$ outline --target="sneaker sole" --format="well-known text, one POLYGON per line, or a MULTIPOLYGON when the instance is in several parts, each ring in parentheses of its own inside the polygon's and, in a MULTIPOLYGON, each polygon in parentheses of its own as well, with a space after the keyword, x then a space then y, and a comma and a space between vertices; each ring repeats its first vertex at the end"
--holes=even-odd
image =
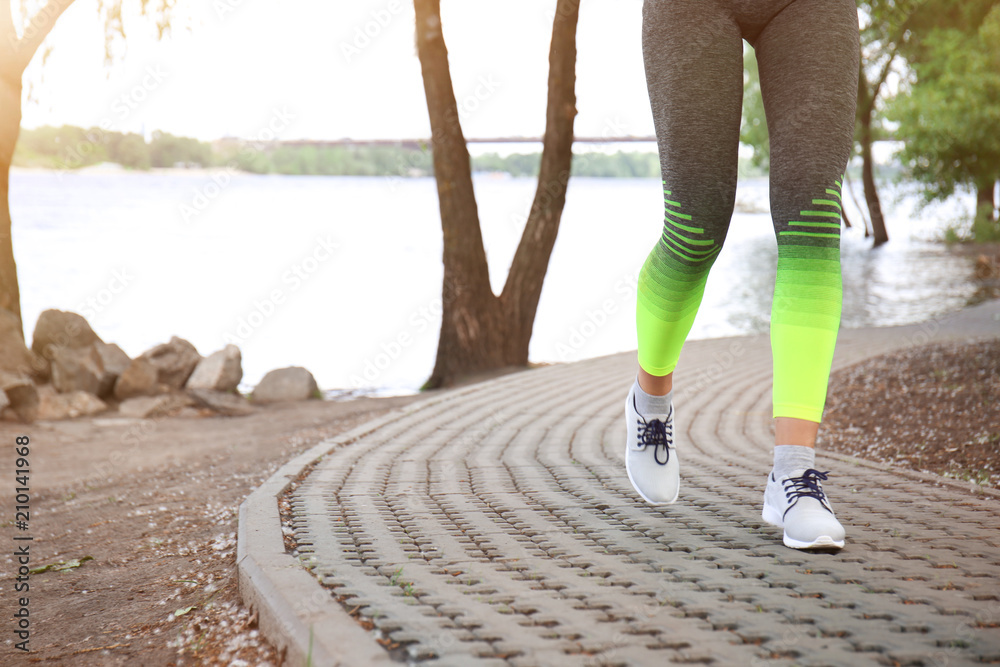
POLYGON ((671 500, 658 502, 650 499, 639 489, 632 476, 631 471, 627 463, 628 457, 628 447, 626 444, 626 471, 630 482, 633 488, 643 500, 652 505, 667 505, 675 503, 679 496, 679 484, 674 496, 671 500))
MULTIPOLYGON (((829 536, 820 536, 811 542, 805 542, 793 539, 783 532, 783 542, 786 547, 797 549, 839 549, 845 547, 845 540, 836 541, 829 536)), ((771 507, 764 505, 762 512, 762 519, 766 522, 772 525, 783 528, 783 522, 781 516, 771 507)))
POLYGON ((784 534, 783 537, 783 542, 785 546, 796 549, 839 549, 843 548, 845 544, 845 540, 836 541, 828 536, 821 536, 812 542, 802 542, 791 538, 784 534))

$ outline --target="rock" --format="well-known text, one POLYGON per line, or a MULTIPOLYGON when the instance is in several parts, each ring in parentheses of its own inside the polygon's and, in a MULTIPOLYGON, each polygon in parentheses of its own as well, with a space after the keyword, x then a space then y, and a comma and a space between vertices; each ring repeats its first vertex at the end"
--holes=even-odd
POLYGON ((188 389, 187 393, 193 398, 198 405, 208 408, 220 414, 230 416, 243 416, 253 412, 253 408, 244 397, 233 393, 202 389, 188 389))
POLYGON ((73 348, 62 346, 50 348, 52 356, 50 357, 52 384, 57 391, 62 392, 83 391, 97 395, 101 393, 104 371, 99 354, 93 345, 83 348, 73 348))
POLYGON ((235 391, 242 378, 241 355, 239 348, 235 345, 229 343, 224 349, 217 351, 200 361, 184 386, 189 389, 213 390, 223 392, 235 391))
POLYGON ((83 317, 75 313, 51 309, 42 312, 35 326, 31 348, 34 353, 49 361, 53 359, 53 349, 57 347, 65 347, 77 349, 87 347, 101 340, 83 317))
POLYGON ((167 343, 158 345, 142 354, 139 358, 144 359, 152 364, 157 370, 158 382, 165 385, 171 389, 179 390, 183 387, 195 368, 201 360, 201 356, 193 345, 184 339, 175 336, 167 343))
POLYGON ((118 409, 122 416, 143 419, 167 415, 192 404, 192 399, 184 394, 178 393, 173 393, 156 396, 142 396, 128 399, 120 404, 118 409))
POLYGON ((58 420, 92 415, 105 411, 108 406, 95 395, 82 391, 74 391, 67 393, 59 393, 52 385, 44 385, 38 388, 39 401, 38 414, 38 420, 58 420))
POLYGON ((21 321, 16 315, 0 307, 0 370, 19 376, 26 375, 43 376, 47 373, 48 363, 29 350, 23 338, 21 321))
POLYGON ((0 413, 10 406, 10 401, 7 397, 4 391, 0 390, 0 413))
POLYGON ((0 388, 4 393, 9 403, 9 410, 13 411, 19 421, 26 422, 34 421, 37 416, 39 402, 37 388, 30 378, 6 373, 0 373, 0 388))
POLYGON ((101 378, 101 386, 98 396, 103 397, 111 395, 117 380, 124 372, 131 362, 130 358, 117 344, 98 342, 93 345, 100 360, 103 371, 101 378))
POLYGON ((158 382, 158 370, 150 361, 140 357, 131 361, 128 366, 115 383, 113 394, 118 400, 125 400, 139 396, 152 396, 164 393, 169 390, 158 382))
POLYGON ((252 392, 252 400, 256 403, 264 403, 301 400, 317 397, 319 393, 317 384, 312 374, 306 369, 302 367, 289 367, 269 371, 252 392))

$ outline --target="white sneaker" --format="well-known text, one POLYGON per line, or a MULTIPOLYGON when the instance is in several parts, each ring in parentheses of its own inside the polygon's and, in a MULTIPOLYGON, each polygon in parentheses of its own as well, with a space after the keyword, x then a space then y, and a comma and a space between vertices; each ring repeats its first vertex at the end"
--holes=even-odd
POLYGON ((673 407, 671 403, 667 414, 644 417, 637 413, 633 386, 626 400, 626 415, 627 437, 625 461, 629 480, 640 496, 650 504, 670 504, 677 500, 679 489, 679 464, 673 444, 673 407))
POLYGON ((836 518, 821 485, 821 480, 826 480, 828 473, 809 468, 776 480, 773 472, 769 475, 764 497, 762 517, 766 522, 784 529, 783 542, 787 547, 799 549, 822 548, 842 548, 845 543, 845 530, 836 518))

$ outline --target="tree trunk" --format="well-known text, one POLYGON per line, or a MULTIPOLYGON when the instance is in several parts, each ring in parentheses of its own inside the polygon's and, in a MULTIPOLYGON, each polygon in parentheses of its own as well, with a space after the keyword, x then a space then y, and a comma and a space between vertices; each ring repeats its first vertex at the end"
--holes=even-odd
POLYGON ((872 247, 877 247, 889 240, 885 224, 873 171, 872 144, 870 122, 871 118, 869 114, 867 124, 862 125, 862 177, 865 197, 867 204, 874 238, 872 247))
POLYGON ((574 120, 577 113, 575 102, 576 31, 579 11, 579 0, 558 0, 550 49, 546 122, 538 186, 521 239, 513 260, 500 300, 515 346, 516 363, 524 365, 528 360, 528 348, 545 275, 557 235, 571 171, 574 120))
POLYGON ((479 373, 527 364, 530 337, 542 283, 558 229, 571 163, 572 126, 575 113, 575 37, 579 0, 558 0, 550 54, 549 95, 546 127, 539 184, 529 217, 500 298, 492 292, 473 188, 469 153, 460 125, 440 19, 440 0, 414 0, 416 15, 416 39, 432 133, 433 162, 438 191, 444 241, 443 259, 442 322, 435 367, 424 388, 447 386, 479 373))
POLYGON ((864 69, 864 59, 862 58, 859 76, 858 120, 860 127, 859 141, 861 145, 862 165, 862 178, 864 191, 874 238, 872 247, 878 247, 889 240, 886 229, 873 171, 872 145, 873 141, 871 128, 873 119, 876 94, 870 90, 869 85, 864 69))
MULTIPOLYGON (((0 307, 12 313, 21 319, 19 286, 12 244, 12 223, 9 205, 9 171, 20 130, 22 79, 25 69, 63 12, 75 0, 48 0, 36 13, 24 28, 22 37, 18 38, 13 19, 10 0, 0 0, 0 307)), ((23 321, 21 332, 23 338, 23 321)))
POLYGON ((996 183, 996 179, 984 180, 976 182, 976 207, 973 228, 974 240, 978 242, 994 241, 1000 239, 1000 224, 995 213, 996 205, 994 198, 994 191, 996 183))
POLYGON ((990 222, 996 221, 995 211, 996 205, 994 198, 994 193, 996 182, 994 179, 993 181, 977 183, 976 194, 976 216, 985 216, 986 220, 990 222))
POLYGON ((503 325, 499 302, 490 287, 488 269, 472 182, 470 158, 460 124, 440 18, 440 0, 415 0, 417 52, 420 61, 432 134, 432 154, 443 233, 443 255, 442 322, 435 368, 425 387, 435 387, 452 384, 458 375, 501 366, 503 325))
POLYGON ((846 207, 842 207, 842 218, 845 228, 852 228, 852 224, 849 219, 846 211, 846 207))
POLYGON ((0 307, 21 318, 19 288, 12 244, 12 223, 9 205, 9 172, 13 154, 19 134, 21 117, 21 73, 8 62, 0 64, 0 307))
MULTIPOLYGON (((864 229, 864 237, 867 238, 870 236, 869 222, 864 214, 864 210, 861 206, 856 196, 849 177, 845 174, 845 181, 844 186, 850 195, 852 201, 859 210, 861 217, 861 222, 864 229)), ((844 208, 846 211, 846 206, 844 208)))

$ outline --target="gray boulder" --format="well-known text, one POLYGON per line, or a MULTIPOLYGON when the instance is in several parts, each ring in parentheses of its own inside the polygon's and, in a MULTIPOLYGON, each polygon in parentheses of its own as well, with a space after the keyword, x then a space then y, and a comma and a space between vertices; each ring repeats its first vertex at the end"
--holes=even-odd
POLYGON ((111 395, 117 380, 131 363, 129 356, 116 344, 99 342, 93 345, 101 364, 103 372, 101 378, 101 387, 97 395, 103 397, 111 395))
POLYGON ((38 388, 39 403, 38 410, 38 420, 58 420, 96 414, 106 410, 108 406, 95 395, 82 391, 74 391, 67 393, 58 393, 52 385, 44 385, 38 388))
POLYGON ((253 408, 243 396, 234 393, 217 391, 205 389, 188 389, 187 393, 194 399, 197 405, 210 409, 220 414, 228 416, 243 416, 253 412, 253 408))
POLYGON ((165 393, 169 389, 158 382, 158 370, 152 363, 142 356, 131 361, 124 371, 115 383, 113 393, 116 398, 122 401, 139 396, 151 396, 165 393))
POLYGON ((85 348, 101 340, 83 317, 75 313, 50 309, 41 313, 34 329, 31 350, 48 361, 52 360, 55 348, 62 347, 75 348, 85 348))
POLYGON ((186 389, 209 390, 223 392, 230 392, 235 391, 243 375, 240 350, 236 345, 228 344, 225 348, 211 354, 200 361, 187 381, 186 389))
POLYGON ((157 381, 173 390, 181 390, 202 358, 191 343, 174 335, 168 343, 160 344, 143 353, 139 358, 147 361, 155 367, 157 372, 157 381))
POLYGON ((269 371, 252 392, 252 398, 255 403, 266 403, 303 400, 317 397, 319 393, 318 386, 312 374, 306 369, 302 367, 289 367, 269 371))
POLYGON ((131 398, 121 403, 118 408, 122 416, 141 419, 163 416, 176 412, 193 403, 191 398, 181 393, 172 393, 156 396, 143 396, 131 398))
POLYGON ((51 377, 54 388, 60 392, 82 391, 96 395, 101 393, 104 371, 99 354, 93 345, 83 348, 74 348, 61 346, 49 348, 51 353, 51 377))

